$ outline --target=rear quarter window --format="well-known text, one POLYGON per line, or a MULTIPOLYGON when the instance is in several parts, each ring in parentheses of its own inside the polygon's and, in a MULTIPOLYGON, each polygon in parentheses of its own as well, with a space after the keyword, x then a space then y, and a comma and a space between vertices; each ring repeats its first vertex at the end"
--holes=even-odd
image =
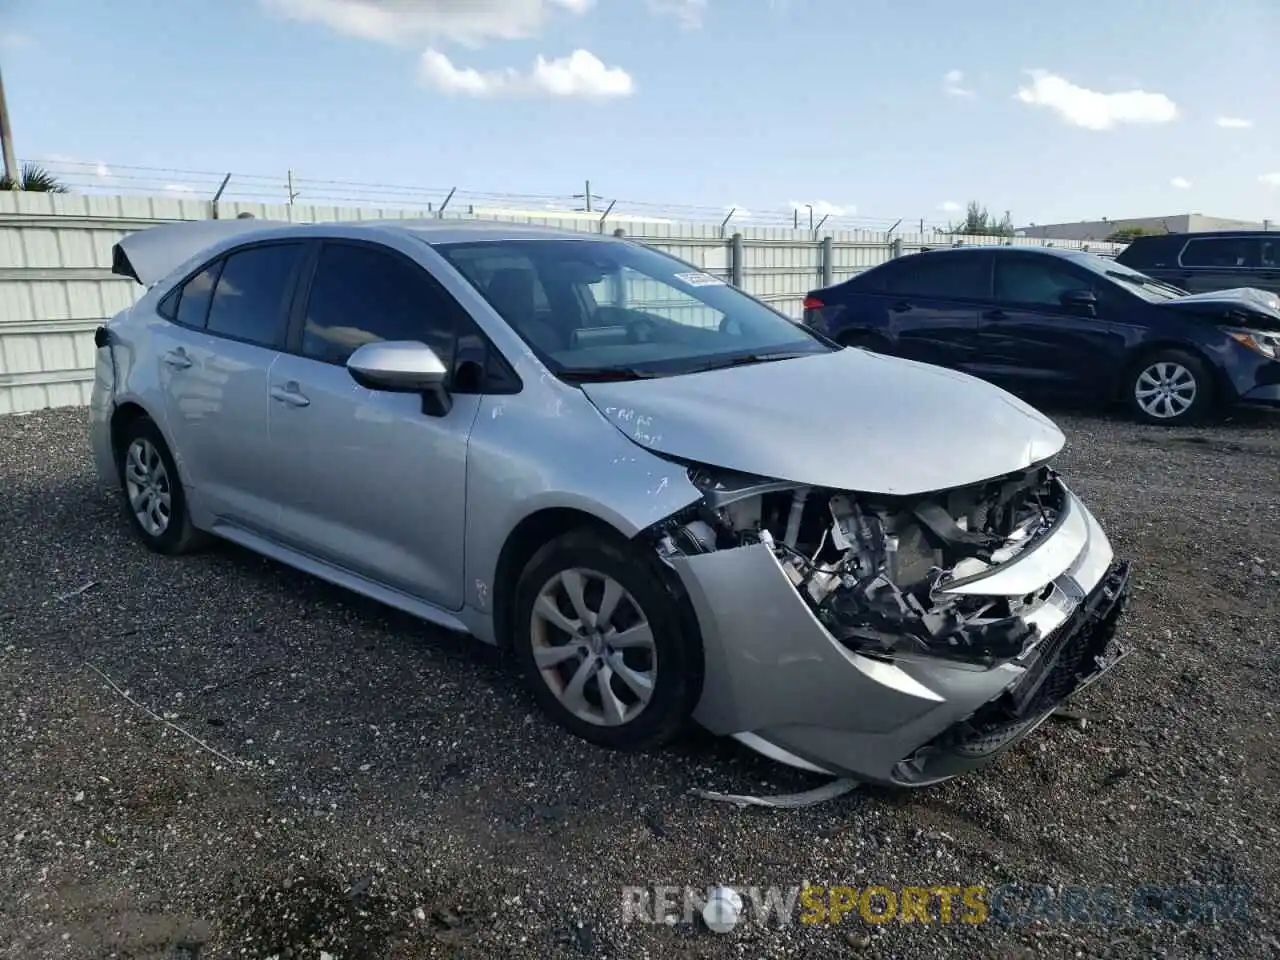
POLYGON ((1117 262, 1140 271, 1146 268, 1174 268, 1178 266, 1178 255, 1186 240, 1184 236, 1137 238, 1116 257, 1117 262))

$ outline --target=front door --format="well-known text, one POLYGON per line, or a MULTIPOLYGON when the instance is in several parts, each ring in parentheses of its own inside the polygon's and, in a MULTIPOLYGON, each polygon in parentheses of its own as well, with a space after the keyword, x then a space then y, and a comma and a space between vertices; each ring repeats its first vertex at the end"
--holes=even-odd
POLYGON ((274 526, 276 509, 272 494, 268 424, 268 375, 284 337, 286 317, 304 244, 294 242, 248 246, 219 259, 186 282, 173 305, 171 323, 157 324, 154 336, 174 453, 203 508, 219 519, 262 532, 274 526))
POLYGON ((269 380, 270 433, 278 467, 276 481, 281 513, 278 537, 289 546, 355 574, 450 610, 462 607, 468 439, 482 398, 476 394, 454 393, 450 411, 441 417, 425 413, 421 396, 370 390, 357 384, 343 364, 359 345, 377 341, 419 341, 431 346, 450 367, 463 311, 419 264, 385 246, 351 241, 324 241, 305 303, 287 352, 273 366, 269 380))
POLYGON ((1008 252, 995 257, 994 303, 982 312, 979 324, 979 348, 973 371, 1018 393, 1065 395, 1105 398, 1122 355, 1123 339, 1105 318, 1114 301, 1114 293, 1089 272, 1054 256, 1008 252), (1062 303, 1062 294, 1075 291, 1089 291, 1099 297, 1095 317, 1062 303))

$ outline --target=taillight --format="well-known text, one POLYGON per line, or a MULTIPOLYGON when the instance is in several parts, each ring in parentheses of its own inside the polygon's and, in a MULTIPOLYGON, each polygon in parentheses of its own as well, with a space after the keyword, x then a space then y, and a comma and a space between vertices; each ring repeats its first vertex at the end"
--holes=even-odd
POLYGON ((820 310, 825 306, 824 302, 820 299, 814 296, 807 296, 803 302, 803 309, 807 311, 810 310, 820 310))

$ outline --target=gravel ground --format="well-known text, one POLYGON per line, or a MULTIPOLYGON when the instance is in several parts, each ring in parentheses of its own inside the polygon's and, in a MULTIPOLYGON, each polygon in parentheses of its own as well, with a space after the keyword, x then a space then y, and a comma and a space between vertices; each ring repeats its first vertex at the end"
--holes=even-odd
MULTIPOLYGON (((920 793, 865 789, 805 811, 742 810, 690 796, 691 788, 774 794, 821 783, 703 735, 653 756, 610 755, 567 737, 540 717, 505 657, 225 544, 177 562, 152 555, 131 538, 113 498, 95 489, 82 410, 0 419, 0 869, 0 957, 331 957, 335 958, 484 957, 1264 957, 1280 952, 1277 725, 1280 541, 1280 422, 1262 416, 1195 430, 1154 430, 1119 421, 1060 415, 1070 440, 1060 464, 1135 567, 1135 599, 1122 631, 1137 651, 1110 677, 986 771, 920 793), (837 926, 746 922, 722 937, 697 925, 622 923, 623 885, 794 884, 1014 884, 1060 906, 1063 887, 1109 885, 1126 902, 1145 887, 1245 886, 1252 891, 1247 920, 1120 918, 1105 923, 1049 917, 1002 923, 867 923, 854 911, 837 926)), ((1160 914, 1159 893, 1141 900, 1160 914)))

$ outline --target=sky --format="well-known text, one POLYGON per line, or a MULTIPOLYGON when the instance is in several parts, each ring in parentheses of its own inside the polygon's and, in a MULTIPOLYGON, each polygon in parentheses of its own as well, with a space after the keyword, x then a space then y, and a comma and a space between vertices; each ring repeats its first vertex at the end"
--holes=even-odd
POLYGON ((1065 3, 989 0, 537 0, 0 0, 0 62, 18 157, 45 162, 79 188, 211 196, 223 171, 235 172, 228 194, 281 202, 292 170, 299 202, 386 200, 383 184, 425 201, 456 185, 460 196, 529 195, 508 205, 571 205, 590 180, 596 210, 613 198, 633 211, 686 208, 710 220, 737 207, 739 217, 788 216, 793 207, 855 227, 891 221, 946 223, 973 199, 1020 224, 1185 213, 1280 221, 1280 98, 1276 94, 1280 1, 1076 0, 1065 3))

